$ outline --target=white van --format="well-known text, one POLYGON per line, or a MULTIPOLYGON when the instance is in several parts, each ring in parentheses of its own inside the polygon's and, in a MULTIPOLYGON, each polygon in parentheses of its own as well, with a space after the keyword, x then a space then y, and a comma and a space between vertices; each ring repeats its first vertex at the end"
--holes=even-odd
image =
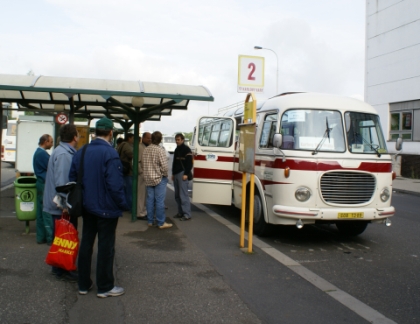
MULTIPOLYGON (((391 205, 392 181, 395 175, 392 171, 391 157, 388 153, 378 115, 373 107, 357 99, 331 95, 307 93, 293 93, 274 97, 257 106, 257 122, 255 154, 254 232, 259 235, 268 235, 271 229, 270 224, 281 225, 296 225, 299 229, 305 224, 333 223, 344 235, 360 235, 370 223, 383 223, 390 226, 390 218, 396 211, 391 205)), ((193 202, 226 205, 232 204, 241 209, 242 196, 242 172, 238 171, 239 148, 237 144, 238 125, 243 123, 243 107, 233 111, 228 111, 222 116, 205 116, 198 119, 192 142, 194 158, 193 202)))
POLYGON ((17 125, 16 120, 8 120, 7 123, 7 131, 3 132, 2 141, 2 148, 1 150, 2 154, 1 159, 3 162, 7 162, 14 165, 16 160, 16 137, 17 125))
POLYGON ((166 151, 170 153, 174 153, 175 149, 176 149, 177 145, 176 146, 175 136, 163 136, 162 140, 162 144, 166 151))

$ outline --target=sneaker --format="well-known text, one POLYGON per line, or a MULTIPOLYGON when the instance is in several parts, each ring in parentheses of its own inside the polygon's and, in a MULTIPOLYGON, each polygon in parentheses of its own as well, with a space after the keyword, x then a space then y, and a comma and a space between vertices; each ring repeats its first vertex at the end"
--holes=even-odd
POLYGON ((148 223, 149 228, 150 227, 151 227, 155 226, 151 223, 148 223))
POLYGON ((115 287, 111 290, 107 292, 101 293, 97 293, 97 297, 101 298, 112 297, 116 297, 124 294, 125 293, 124 288, 116 286, 113 286, 115 287))
POLYGON ((191 220, 191 217, 187 217, 185 216, 181 218, 180 217, 180 221, 187 221, 191 220))
POLYGON ((174 216, 172 217, 175 218, 181 218, 184 216, 178 213, 174 216))
POLYGON ((148 220, 147 216, 137 216, 137 220, 146 220, 147 221, 148 220))
POLYGON ((82 295, 86 295, 93 287, 93 282, 90 287, 89 286, 88 290, 80 290, 79 288, 79 294, 82 295))
POLYGON ((68 282, 72 283, 76 283, 78 280, 78 276, 76 274, 69 272, 65 272, 61 274, 55 274, 56 279, 59 280, 68 282))
POLYGON ((161 226, 157 226, 160 228, 158 229, 163 229, 170 228, 174 225, 172 224, 171 224, 164 222, 161 226))

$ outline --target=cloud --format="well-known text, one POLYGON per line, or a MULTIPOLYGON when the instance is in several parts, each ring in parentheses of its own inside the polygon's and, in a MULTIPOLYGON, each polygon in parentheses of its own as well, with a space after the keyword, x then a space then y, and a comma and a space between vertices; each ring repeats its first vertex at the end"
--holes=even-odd
POLYGON ((245 99, 245 94, 237 93, 237 75, 238 55, 252 55, 265 57, 266 67, 265 75, 266 87, 264 94, 257 96, 258 100, 263 100, 276 94, 276 76, 277 64, 275 55, 267 50, 256 51, 252 48, 257 45, 273 49, 278 56, 278 74, 279 92, 294 91, 309 91, 326 92, 363 97, 364 59, 364 0, 322 0, 315 2, 308 0, 296 2, 281 0, 266 0, 257 2, 250 0, 216 0, 209 2, 156 0, 151 2, 143 0, 48 0, 40 1, 11 2, 4 10, 0 26, 3 31, 0 37, 0 47, 3 53, 0 65, 2 73, 25 74, 30 70, 42 75, 163 82, 206 86, 216 98, 214 102, 190 102, 188 111, 174 111, 172 117, 163 117, 160 123, 144 123, 149 130, 157 129, 169 134, 178 131, 191 131, 199 115, 217 113, 217 109, 245 99))

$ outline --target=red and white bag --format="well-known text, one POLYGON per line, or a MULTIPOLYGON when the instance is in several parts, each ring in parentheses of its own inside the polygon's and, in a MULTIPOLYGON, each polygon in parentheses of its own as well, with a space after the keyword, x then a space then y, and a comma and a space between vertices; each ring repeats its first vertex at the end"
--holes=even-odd
POLYGON ((76 261, 78 253, 79 247, 79 242, 78 233, 74 226, 69 221, 70 217, 67 213, 63 213, 60 219, 55 221, 55 236, 45 261, 47 264, 64 269, 68 271, 73 271, 77 269, 76 265, 76 261))

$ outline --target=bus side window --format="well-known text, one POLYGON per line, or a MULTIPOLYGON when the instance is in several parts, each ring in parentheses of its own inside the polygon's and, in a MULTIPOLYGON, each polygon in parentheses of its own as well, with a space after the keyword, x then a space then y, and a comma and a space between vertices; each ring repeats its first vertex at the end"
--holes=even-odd
POLYGON ((204 127, 203 137, 202 138, 201 145, 206 146, 208 146, 209 139, 210 133, 210 125, 208 125, 204 127))
POLYGON ((211 129, 211 133, 208 146, 218 146, 218 139, 220 131, 220 123, 216 123, 218 124, 214 124, 211 129))
POLYGON ((281 148, 282 149, 299 149, 299 133, 300 135, 299 128, 299 121, 289 121, 289 111, 287 111, 282 115, 280 128, 283 138, 281 148))
POLYGON ((219 147, 230 147, 232 144, 232 140, 233 142, 232 136, 230 136, 231 132, 230 121, 226 121, 222 123, 220 133, 218 144, 219 147))
POLYGON ((213 119, 211 118, 206 118, 203 122, 199 124, 198 137, 198 142, 200 146, 218 147, 227 148, 232 146, 234 139, 233 140, 234 131, 233 126, 234 124, 231 119, 227 120, 218 118, 213 119))
POLYGON ((271 114, 266 116, 263 124, 261 133, 260 142, 260 148, 273 148, 273 138, 276 131, 277 119, 277 114, 271 114))

